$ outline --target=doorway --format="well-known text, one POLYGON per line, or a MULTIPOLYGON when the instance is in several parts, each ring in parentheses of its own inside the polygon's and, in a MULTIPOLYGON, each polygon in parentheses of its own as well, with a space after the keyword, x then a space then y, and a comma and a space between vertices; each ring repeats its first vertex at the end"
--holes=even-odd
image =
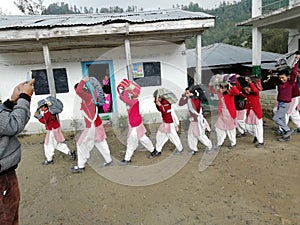
POLYGON ((107 60, 103 61, 82 62, 82 73, 83 75, 87 75, 91 77, 95 77, 100 83, 101 85, 106 98, 107 103, 104 105, 99 107, 98 109, 99 113, 104 114, 115 112, 116 112, 116 105, 114 100, 116 95, 115 90, 115 82, 113 70, 112 61, 110 60, 107 60))

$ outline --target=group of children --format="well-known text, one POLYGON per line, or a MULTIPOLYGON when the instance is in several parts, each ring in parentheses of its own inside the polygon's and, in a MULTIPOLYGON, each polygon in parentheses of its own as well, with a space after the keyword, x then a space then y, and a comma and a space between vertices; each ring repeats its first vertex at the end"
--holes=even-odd
MULTIPOLYGON (((220 83, 213 89, 209 89, 218 96, 218 115, 214 127, 216 133, 217 141, 214 147, 212 141, 206 136, 206 131, 211 131, 209 124, 203 115, 201 100, 199 93, 193 86, 187 88, 179 101, 179 106, 187 105, 190 115, 190 121, 187 139, 190 150, 189 154, 194 156, 198 151, 197 144, 199 140, 206 148, 206 152, 210 153, 221 148, 227 136, 230 142, 229 149, 236 148, 236 138, 244 136, 246 132, 253 136, 253 142, 257 148, 264 148, 262 109, 260 102, 260 96, 261 84, 251 80, 249 77, 243 77, 236 75, 235 85, 229 82, 220 83), (245 99, 245 104, 242 109, 236 108, 235 99, 236 95, 245 99), (236 127, 240 133, 236 135, 236 127)), ((128 85, 119 92, 120 99, 126 104, 127 108, 129 128, 127 142, 125 158, 120 162, 123 166, 131 163, 131 159, 140 142, 149 152, 149 158, 153 158, 161 155, 162 149, 165 143, 169 140, 176 146, 175 154, 180 154, 184 150, 178 133, 178 119, 175 114, 170 101, 162 95, 157 92, 154 93, 154 103, 157 109, 161 114, 162 118, 162 122, 158 129, 156 136, 156 144, 154 146, 150 138, 146 136, 146 129, 143 123, 139 108, 139 92, 132 91, 132 86, 128 85)), ((72 167, 71 171, 75 173, 84 171, 86 162, 90 156, 90 152, 95 145, 105 160, 104 167, 112 164, 109 147, 106 141, 106 134, 100 117, 98 112, 98 108, 94 103, 91 93, 86 84, 89 80, 89 76, 85 76, 75 87, 76 94, 82 99, 81 106, 85 122, 85 128, 76 144, 78 161, 76 166, 72 167)), ((297 107, 299 105, 299 90, 296 81, 296 76, 300 76, 300 72, 299 61, 294 66, 291 73, 287 68, 277 70, 278 87, 277 108, 273 120, 279 126, 282 137, 278 140, 282 142, 289 140, 293 130, 289 128, 287 118, 293 116, 293 120, 297 122, 300 131, 300 115, 297 107)), ((55 149, 67 154, 73 159, 75 159, 75 152, 70 150, 64 142, 57 116, 50 113, 46 104, 42 104, 38 108, 43 111, 43 114, 37 113, 35 115, 41 123, 45 124, 47 132, 44 145, 46 160, 42 163, 45 165, 52 164, 55 149)))

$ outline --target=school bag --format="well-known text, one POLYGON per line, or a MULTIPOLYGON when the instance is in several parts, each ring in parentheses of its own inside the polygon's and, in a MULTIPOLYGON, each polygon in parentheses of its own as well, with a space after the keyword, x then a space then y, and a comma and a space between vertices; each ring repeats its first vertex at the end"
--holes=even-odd
POLYGON ((45 100, 45 104, 47 104, 49 112, 52 114, 58 114, 62 112, 63 110, 63 103, 59 99, 52 96, 47 96, 45 100))
POLYGON ((100 106, 104 105, 106 102, 105 96, 101 85, 99 81, 94 77, 90 77, 88 82, 86 84, 89 89, 93 99, 95 105, 100 106), (96 91, 97 96, 94 95, 94 91, 96 91))
POLYGON ((155 91, 153 95, 155 97, 160 97, 167 100, 170 104, 173 104, 177 102, 178 100, 178 99, 175 94, 171 91, 165 88, 160 88, 156 90, 155 91))
POLYGON ((138 84, 133 81, 129 81, 128 79, 124 78, 119 84, 117 87, 117 91, 120 96, 120 93, 126 89, 127 89, 129 93, 135 97, 139 96, 141 89, 141 88, 138 84))

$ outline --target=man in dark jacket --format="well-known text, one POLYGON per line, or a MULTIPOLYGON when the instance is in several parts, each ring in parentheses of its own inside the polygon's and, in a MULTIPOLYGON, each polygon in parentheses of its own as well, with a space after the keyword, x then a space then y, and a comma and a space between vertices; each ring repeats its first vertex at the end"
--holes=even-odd
POLYGON ((34 80, 27 83, 25 82, 20 84, 14 88, 12 96, 2 104, 0 104, 0 217, 1 225, 18 225, 18 214, 20 195, 16 173, 15 171, 21 159, 21 147, 16 135, 22 132, 30 118, 30 103, 33 92, 33 86, 34 80))

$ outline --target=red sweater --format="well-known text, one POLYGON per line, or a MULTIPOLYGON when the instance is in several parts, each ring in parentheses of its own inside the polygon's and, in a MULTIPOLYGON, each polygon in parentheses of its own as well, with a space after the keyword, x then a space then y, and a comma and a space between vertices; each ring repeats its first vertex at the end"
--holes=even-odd
POLYGON ((163 105, 158 106, 157 104, 156 106, 159 112, 160 110, 162 117, 164 123, 173 123, 173 119, 171 113, 171 105, 167 100, 163 99, 162 98, 161 104, 163 105))
POLYGON ((247 98, 246 107, 247 111, 247 115, 249 115, 250 110, 252 109, 257 117, 259 118, 257 119, 261 119, 263 115, 262 112, 262 108, 260 102, 260 98, 259 91, 253 82, 249 82, 250 89, 251 87, 251 92, 248 94, 244 92, 237 79, 236 82, 236 87, 241 91, 242 91, 241 95, 246 98, 247 98))
POLYGON ((291 74, 290 78, 287 82, 283 83, 279 83, 278 86, 278 90, 277 101, 280 102, 284 102, 288 103, 291 102, 292 96, 292 91, 295 81, 296 76, 297 74, 298 62, 294 67, 291 74))
POLYGON ((227 92, 230 92, 226 94, 222 94, 218 91, 219 102, 218 103, 218 114, 220 114, 222 109, 222 105, 220 100, 224 95, 224 99, 226 107, 228 110, 232 118, 235 119, 236 117, 236 110, 234 102, 234 95, 239 95, 240 93, 238 89, 234 86, 233 85, 229 91, 227 92))
POLYGON ((128 95, 128 91, 126 90, 121 94, 120 95, 120 99, 129 106, 128 110, 128 114, 129 124, 132 126, 130 127, 135 127, 139 126, 142 122, 142 118, 140 114, 139 107, 139 101, 136 99, 130 99, 128 95))
POLYGON ((48 110, 44 112, 44 116, 38 120, 42 123, 45 124, 46 130, 50 130, 59 128, 60 126, 60 124, 56 116, 53 116, 48 110))
MULTIPOLYGON (((76 89, 76 93, 80 96, 82 100, 81 105, 81 110, 83 110, 90 119, 93 120, 95 116, 96 110, 96 105, 95 105, 91 94, 90 93, 86 93, 83 89, 83 87, 85 84, 86 83, 82 80, 81 80, 76 89)), ((101 125, 102 124, 102 120, 101 120, 99 115, 98 114, 94 123, 95 127, 97 127, 101 125)), ((89 120, 84 117, 86 126, 86 128, 90 128, 91 126, 91 124, 89 120)), ((97 96, 96 92, 95 91, 95 96, 97 96)))

